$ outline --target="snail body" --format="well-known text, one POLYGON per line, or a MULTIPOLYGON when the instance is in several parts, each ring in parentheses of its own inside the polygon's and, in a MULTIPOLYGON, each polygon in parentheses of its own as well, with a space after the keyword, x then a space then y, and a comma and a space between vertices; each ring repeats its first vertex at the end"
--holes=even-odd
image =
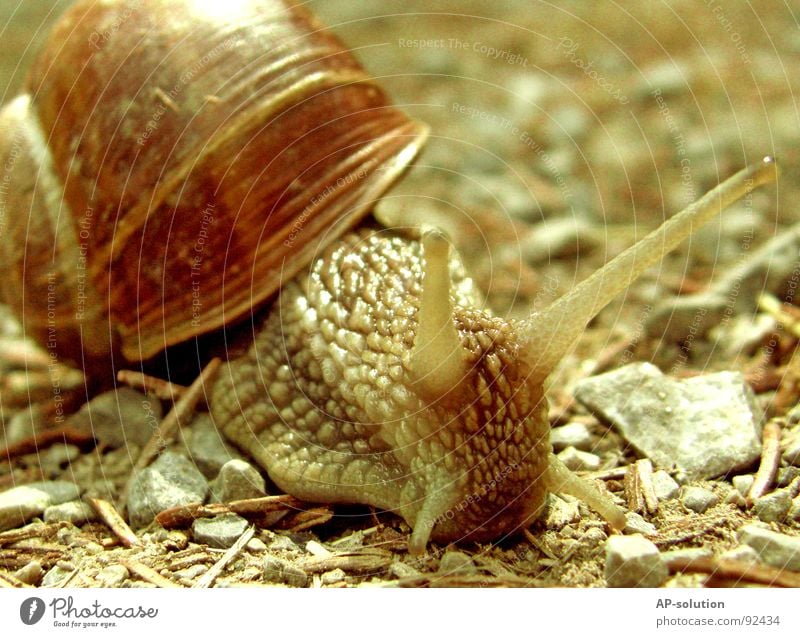
POLYGON ((9 276, 3 283, 6 298, 23 319, 24 328, 57 355, 79 361, 142 360, 167 347, 248 315, 280 291, 262 320, 254 315, 252 344, 222 368, 209 401, 216 425, 259 462, 282 489, 308 501, 362 503, 396 511, 413 529, 409 548, 421 553, 429 541, 490 540, 518 530, 539 515, 549 492, 568 492, 585 500, 619 530, 626 524, 624 514, 611 500, 568 471, 551 452, 545 380, 595 315, 643 271, 733 200, 775 177, 771 159, 743 171, 676 216, 542 312, 518 322, 491 316, 441 231, 381 228, 367 223, 352 232, 382 192, 396 180, 424 142, 427 128, 397 111, 344 48, 305 11, 278 0, 235 0, 221 14, 199 0, 79 3, 63 19, 30 77, 29 92, 3 110, 0 154, 20 193, 0 253, 9 276), (206 56, 207 64, 186 77, 186 66, 206 56), (92 82, 80 91, 86 73, 92 82))

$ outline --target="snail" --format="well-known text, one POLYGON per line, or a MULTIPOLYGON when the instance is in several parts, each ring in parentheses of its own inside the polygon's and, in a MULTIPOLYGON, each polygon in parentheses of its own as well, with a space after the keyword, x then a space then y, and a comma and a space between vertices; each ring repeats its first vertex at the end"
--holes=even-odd
POLYGON ((3 109, 0 147, 6 202, 0 254, 4 268, 3 294, 30 333, 57 359, 71 360, 93 375, 126 361, 142 361, 171 346, 237 322, 253 329, 248 349, 228 359, 215 383, 208 403, 217 426, 265 468, 274 482, 288 493, 312 502, 367 504, 397 512, 411 526, 410 551, 421 554, 430 541, 490 541, 524 527, 540 515, 549 492, 569 493, 585 501, 618 530, 626 525, 624 513, 611 499, 567 469, 551 452, 545 381, 593 317, 646 269, 731 202, 777 176, 771 157, 744 169, 628 249, 546 309, 518 322, 488 313, 447 238, 440 230, 383 227, 366 219, 378 198, 399 178, 424 143, 428 128, 398 111, 350 53, 303 8, 281 0, 143 0, 136 2, 79 0, 61 19, 30 73, 26 92, 3 109))

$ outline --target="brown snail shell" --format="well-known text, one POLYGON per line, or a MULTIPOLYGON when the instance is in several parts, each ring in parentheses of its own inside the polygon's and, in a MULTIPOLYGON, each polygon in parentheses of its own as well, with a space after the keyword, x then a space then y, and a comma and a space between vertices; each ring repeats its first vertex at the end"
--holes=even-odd
POLYGON ((307 10, 280 0, 238 0, 217 5, 197 0, 146 0, 132 4, 78 1, 59 22, 27 80, 27 93, 4 109, 0 155, 16 181, 7 232, 13 235, 3 252, 5 296, 42 343, 56 343, 59 354, 78 361, 85 355, 102 357, 117 340, 127 360, 145 360, 166 347, 237 320, 270 297, 285 280, 306 265, 319 250, 358 222, 413 158, 425 139, 427 128, 396 109, 341 42, 322 27, 307 10))

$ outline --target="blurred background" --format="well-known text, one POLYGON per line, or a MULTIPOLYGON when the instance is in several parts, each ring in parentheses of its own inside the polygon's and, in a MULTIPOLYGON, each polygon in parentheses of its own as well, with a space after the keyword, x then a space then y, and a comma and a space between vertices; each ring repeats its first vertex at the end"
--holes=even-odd
MULTIPOLYGON (((800 53, 798 13, 783 2, 658 1, 582 2, 395 0, 368 3, 345 0, 316 0, 306 4, 355 51, 360 60, 409 114, 432 125, 431 141, 415 167, 382 204, 403 207, 411 217, 435 222, 447 229, 497 312, 523 314, 537 303, 545 304, 692 200, 746 164, 772 153, 780 158, 784 172, 779 186, 763 189, 696 236, 631 290, 624 310, 612 306, 599 321, 624 331, 641 322, 642 308, 664 297, 709 285, 742 257, 742 238, 748 235, 747 251, 799 220, 795 204, 798 172, 800 53)), ((21 89, 26 69, 49 26, 70 2, 6 0, 0 8, 0 96, 5 103, 21 89)))

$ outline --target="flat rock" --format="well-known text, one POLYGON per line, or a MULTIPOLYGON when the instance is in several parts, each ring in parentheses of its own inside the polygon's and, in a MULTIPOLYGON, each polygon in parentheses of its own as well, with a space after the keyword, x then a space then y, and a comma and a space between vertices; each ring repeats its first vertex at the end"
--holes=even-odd
POLYGON ((91 431, 96 438, 112 448, 120 448, 132 443, 142 447, 152 436, 158 427, 162 416, 161 403, 157 400, 131 388, 124 387, 98 395, 69 418, 70 425, 84 431, 91 431))
POLYGON ((234 513, 227 513, 210 518, 200 518, 195 520, 192 526, 193 535, 196 542, 206 544, 213 548, 230 548, 248 528, 249 524, 244 518, 234 513))
POLYGON ((47 508, 53 505, 76 499, 80 496, 80 488, 73 483, 62 481, 53 481, 51 482, 38 482, 13 488, 0 493, 0 532, 24 525, 33 518, 42 515, 47 508))
POLYGON ((647 521, 638 513, 628 511, 625 515, 627 524, 623 530, 623 533, 630 535, 634 534, 653 535, 657 535, 657 530, 654 524, 647 521))
POLYGON ((702 513, 719 503, 719 497, 709 490, 701 487, 693 486, 684 487, 681 497, 682 504, 687 508, 698 513, 702 513))
POLYGON ((606 545, 605 578, 610 587, 626 587, 651 588, 660 586, 666 579, 668 575, 668 569, 656 546, 650 541, 640 535, 623 536, 615 535, 608 539, 606 545))
POLYGON ((172 452, 165 452, 153 464, 142 471, 133 479, 129 493, 128 508, 130 523, 135 528, 141 528, 148 525, 159 512, 173 507, 204 502, 209 488, 206 479, 192 463, 182 455, 172 452))
POLYGON ((266 495, 265 480, 257 469, 243 460, 233 459, 225 463, 220 470, 219 474, 210 487, 215 500, 225 502, 262 497, 266 495))
POLYGON ((573 447, 568 447, 558 454, 558 458, 563 462, 566 467, 573 471, 594 471, 600 468, 601 460, 597 455, 579 450, 573 447))
POLYGON ((750 546, 746 545, 741 545, 724 552, 720 556, 721 559, 727 559, 750 563, 757 563, 760 559, 758 552, 750 546))
POLYGON ((477 573, 477 567, 470 556, 462 552, 455 550, 448 550, 442 557, 439 564, 438 573, 442 575, 472 575, 477 573))
POLYGON ((677 468, 685 477, 693 479, 713 478, 749 466, 760 457, 762 419, 751 390, 747 387, 740 373, 724 372, 680 380, 668 377, 650 363, 636 363, 602 375, 582 380, 576 387, 575 394, 577 399, 601 418, 612 423, 639 452, 663 469, 677 468))
POLYGON ((550 433, 550 441, 553 447, 556 451, 560 451, 570 446, 582 451, 590 451, 593 447, 593 441, 591 433, 589 429, 585 424, 577 422, 572 422, 560 427, 553 428, 550 433))
POLYGON ((668 500, 676 498, 680 491, 680 486, 665 470, 660 470, 653 473, 652 481, 655 494, 659 500, 668 500))
POLYGON ((755 524, 750 524, 740 529, 738 535, 740 542, 752 547, 759 555, 762 561, 777 568, 784 568, 791 571, 800 571, 800 537, 794 537, 771 531, 755 524))
POLYGON ((732 483, 740 495, 746 497, 755 480, 755 476, 752 474, 735 475, 732 479, 732 483))

